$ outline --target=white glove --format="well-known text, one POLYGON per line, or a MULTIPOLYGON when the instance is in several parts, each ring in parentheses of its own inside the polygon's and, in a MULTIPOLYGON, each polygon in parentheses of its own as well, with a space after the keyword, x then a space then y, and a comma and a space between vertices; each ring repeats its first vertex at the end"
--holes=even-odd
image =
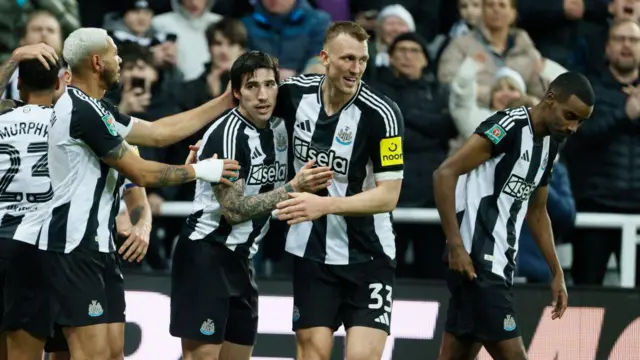
POLYGON ((219 183, 224 169, 224 160, 220 159, 207 159, 191 165, 194 170, 196 179, 197 179, 213 183, 219 183))

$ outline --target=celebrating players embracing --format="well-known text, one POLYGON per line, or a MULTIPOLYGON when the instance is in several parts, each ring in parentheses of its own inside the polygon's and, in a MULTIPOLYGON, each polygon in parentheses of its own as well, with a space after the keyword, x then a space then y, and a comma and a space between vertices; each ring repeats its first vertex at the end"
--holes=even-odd
POLYGON ((551 225, 547 211, 547 189, 559 144, 578 129, 581 122, 590 117, 594 102, 594 91, 587 79, 579 73, 568 72, 559 76, 551 83, 543 100, 531 109, 523 107, 499 111, 483 122, 460 150, 444 162, 434 174, 434 190, 437 207, 447 239, 449 270, 447 281, 451 295, 439 360, 474 360, 483 344, 494 359, 525 360, 527 356, 519 333, 518 320, 512 304, 512 288, 519 234, 525 218, 538 245, 554 276, 552 284, 554 310, 553 319, 561 318, 567 306, 567 294, 563 272, 556 255, 551 225))
POLYGON ((380 359, 391 324, 392 293, 395 279, 395 240, 390 213, 396 206, 403 176, 403 118, 396 104, 361 81, 368 59, 367 32, 354 22, 335 22, 326 32, 321 60, 326 69, 326 76, 312 75, 289 78, 281 85, 275 115, 285 119, 292 141, 290 152, 294 167, 298 171, 310 160, 331 168, 334 178, 332 185, 317 195, 302 193, 290 193, 291 199, 278 204, 277 217, 291 224, 286 241, 286 251, 294 255, 293 285, 294 293, 293 328, 296 332, 299 360, 326 360, 330 358, 334 332, 343 324, 347 332, 347 359, 380 359))
MULTIPOLYGON (((113 41, 103 29, 83 28, 73 32, 64 43, 63 55, 73 74, 71 82, 55 105, 49 128, 48 145, 49 172, 53 189, 53 198, 45 210, 33 223, 44 223, 38 235, 38 262, 43 268, 42 275, 48 289, 47 296, 40 297, 51 307, 52 312, 46 316, 38 316, 34 309, 24 315, 33 324, 23 328, 31 337, 21 342, 33 358, 40 355, 44 341, 33 329, 52 328, 54 323, 62 326, 73 358, 123 358, 125 309, 123 279, 118 258, 115 254, 114 225, 124 179, 121 174, 142 186, 169 186, 201 178, 210 181, 231 183, 222 176, 231 176, 239 167, 235 161, 208 159, 192 166, 173 166, 144 160, 124 141, 123 137, 135 144, 146 146, 164 146, 183 139, 206 125, 228 107, 228 94, 191 111, 162 119, 152 123, 122 115, 110 104, 100 100, 107 89, 118 84, 119 57, 113 41)), ((144 255, 147 245, 141 240, 130 244, 131 256, 137 259, 144 255)))
POLYGON ((197 181, 194 209, 176 246, 172 270, 171 321, 170 331, 173 336, 182 338, 183 358, 191 360, 224 359, 249 360, 257 334, 258 318, 258 294, 251 260, 258 248, 258 244, 269 229, 271 214, 277 203, 287 199, 289 193, 326 189, 332 174, 328 167, 312 167, 312 162, 303 167, 291 182, 287 183, 288 151, 288 139, 284 120, 272 117, 278 90, 278 61, 265 53, 253 51, 244 54, 235 61, 230 72, 232 88, 239 105, 222 116, 205 134, 198 155, 199 160, 208 158, 217 153, 224 158, 237 160, 242 168, 232 186, 218 185, 205 181, 197 181))

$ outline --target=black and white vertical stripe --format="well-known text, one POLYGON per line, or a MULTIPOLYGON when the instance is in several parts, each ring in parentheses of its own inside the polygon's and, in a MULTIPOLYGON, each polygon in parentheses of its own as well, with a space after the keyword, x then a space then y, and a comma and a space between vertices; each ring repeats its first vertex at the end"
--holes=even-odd
MULTIPOLYGON (((217 153, 219 157, 227 159, 236 159, 245 172, 243 197, 246 198, 271 191, 285 185, 287 178, 287 156, 288 139, 284 122, 279 119, 271 119, 268 129, 258 129, 235 109, 215 121, 205 134, 198 155, 199 159, 209 158, 217 153)), ((215 194, 211 183, 197 180, 193 214, 188 217, 185 230, 189 239, 196 241, 202 240, 222 243, 241 256, 252 258, 257 251, 259 243, 268 231, 270 215, 260 216, 239 224, 230 224, 224 216, 221 205, 215 194)))
MULTIPOLYGON (((292 174, 298 171, 310 160, 315 159, 318 165, 331 167, 334 174, 331 187, 318 195, 337 197, 351 196, 373 188, 387 174, 374 172, 370 149, 379 148, 379 144, 370 144, 371 132, 378 130, 382 136, 387 138, 399 136, 401 120, 392 108, 390 100, 361 82, 354 97, 336 114, 328 117, 323 108, 321 90, 325 77, 321 75, 303 75, 287 79, 282 83, 278 106, 286 103, 287 110, 280 113, 285 116, 292 139, 291 150, 293 165, 292 174)), ((330 214, 311 222, 305 222, 291 226, 287 236, 286 251, 294 255, 329 264, 340 265, 365 262, 380 256, 395 260, 395 238, 389 213, 352 217, 347 217, 330 214)), ((390 176, 400 179, 403 175, 400 170, 390 176)))
POLYGON ((460 231, 465 247, 477 264, 512 283, 515 269, 515 261, 518 249, 518 239, 526 214, 529 200, 544 177, 549 175, 557 150, 557 144, 548 136, 538 140, 534 139, 532 126, 527 109, 523 107, 499 112, 493 115, 480 126, 482 133, 496 124, 500 125, 507 133, 501 141, 505 142, 499 153, 477 168, 459 178, 456 189, 456 209, 460 223, 460 231))

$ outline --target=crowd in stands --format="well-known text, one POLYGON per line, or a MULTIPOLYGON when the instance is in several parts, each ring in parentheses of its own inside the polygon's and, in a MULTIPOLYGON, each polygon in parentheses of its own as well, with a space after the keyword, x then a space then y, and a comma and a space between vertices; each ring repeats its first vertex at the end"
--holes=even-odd
MULTIPOLYGON (((303 73, 322 73, 324 69, 317 55, 321 51, 325 30, 332 21, 354 20, 370 32, 369 59, 364 80, 396 102, 403 113, 406 128, 404 149, 405 173, 399 207, 435 208, 432 186, 432 172, 493 112, 512 106, 529 106, 541 100, 550 81, 567 70, 584 72, 593 84, 597 99, 594 113, 567 142, 556 164, 549 190, 548 208, 557 242, 571 242, 573 251, 572 279, 575 284, 602 285, 611 253, 619 256, 621 233, 614 229, 575 229, 576 212, 640 213, 640 57, 640 0, 149 0, 10 0, 0 2, 0 61, 6 61, 18 45, 45 42, 60 51, 65 36, 82 25, 107 29, 120 49, 122 88, 108 92, 106 98, 118 106, 120 111, 151 121, 198 106, 224 92, 232 62, 247 50, 262 50, 278 57, 281 68, 281 79, 303 73)), ((441 258, 446 240, 439 224, 396 224, 398 277, 442 279, 445 268, 441 258)), ((190 201, 195 193, 193 184, 162 189, 148 189, 149 201, 156 217, 145 267, 158 271, 168 271, 173 243, 184 223, 184 217, 161 217, 161 204, 172 201, 190 201)), ((526 227, 520 240, 518 274, 531 282, 549 282, 551 276, 526 227)), ((164 149, 140 149, 142 156, 166 163, 183 164, 190 148, 201 136, 201 132, 180 143, 164 149)), ((278 273, 278 264, 284 263, 281 241, 264 241, 258 261, 260 274, 278 273)), ((2 96, 17 97, 15 76, 2 96)))

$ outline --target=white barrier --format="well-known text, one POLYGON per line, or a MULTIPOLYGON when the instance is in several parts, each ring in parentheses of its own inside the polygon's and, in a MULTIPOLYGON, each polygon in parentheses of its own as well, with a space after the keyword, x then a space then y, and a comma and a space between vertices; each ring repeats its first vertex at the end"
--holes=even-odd
MULTIPOLYGON (((635 285, 636 251, 636 244, 640 243, 638 237, 637 233, 640 226, 640 215, 611 214, 593 213, 579 213, 576 222, 576 227, 587 228, 597 228, 622 229, 622 237, 620 266, 621 272, 620 276, 621 286, 632 289, 635 285)), ((439 223, 440 221, 437 210, 433 209, 399 208, 393 211, 394 221, 401 223, 439 223)), ((168 202, 163 204, 160 212, 165 216, 186 216, 190 214, 192 210, 192 202, 168 202)))

